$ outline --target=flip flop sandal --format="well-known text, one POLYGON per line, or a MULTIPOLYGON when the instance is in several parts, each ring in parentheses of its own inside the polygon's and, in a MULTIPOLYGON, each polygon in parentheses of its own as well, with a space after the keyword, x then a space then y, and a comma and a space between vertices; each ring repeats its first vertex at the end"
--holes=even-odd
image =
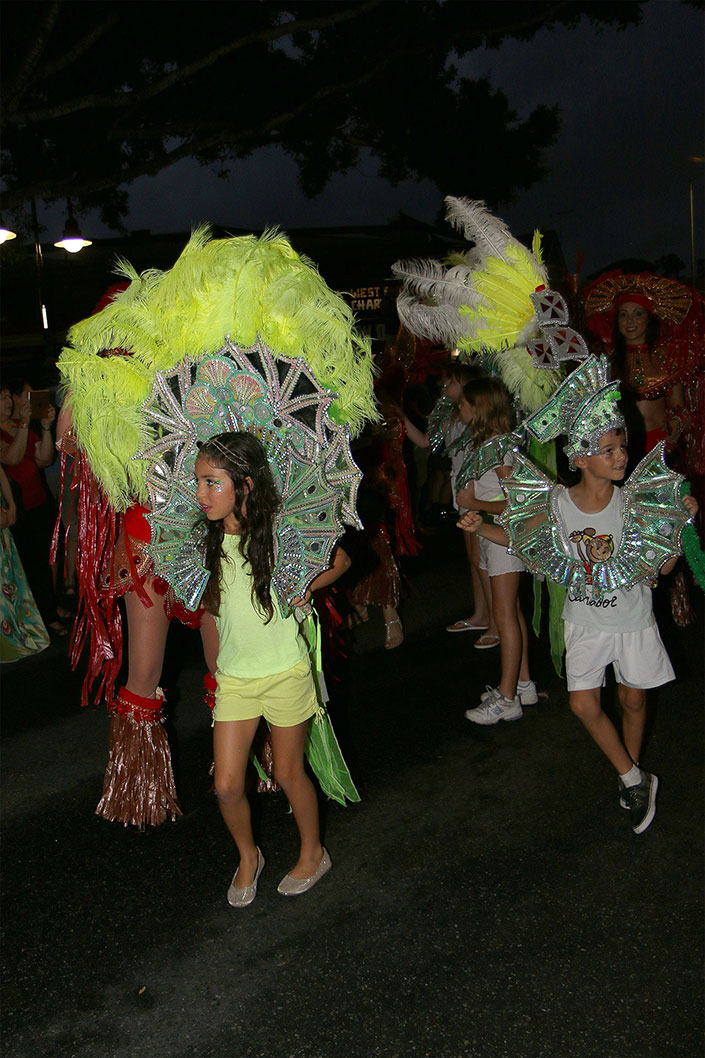
POLYGON ((486 649, 490 649, 498 646, 500 642, 500 636, 492 634, 494 635, 483 635, 473 644, 475 649, 483 650, 486 649))
POLYGON ((462 619, 446 627, 446 632, 455 633, 469 631, 482 631, 488 628, 488 625, 480 625, 473 623, 468 619, 462 619))

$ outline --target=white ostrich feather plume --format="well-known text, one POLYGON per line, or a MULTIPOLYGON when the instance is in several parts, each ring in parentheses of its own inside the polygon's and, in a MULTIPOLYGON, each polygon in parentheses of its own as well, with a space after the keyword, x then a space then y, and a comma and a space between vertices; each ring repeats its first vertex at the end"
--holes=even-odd
POLYGON ((405 292, 413 294, 420 300, 433 305, 450 304, 457 308, 463 305, 472 304, 478 299, 472 283, 470 269, 464 264, 458 265, 448 268, 436 260, 413 259, 408 261, 397 261, 392 266, 392 273, 403 282, 405 292))
POLYGON ((402 290, 397 299, 397 310, 399 318, 406 328, 417 336, 431 340, 435 343, 453 348, 467 332, 467 321, 459 315, 457 308, 449 303, 439 304, 430 304, 419 299, 409 292, 402 290))
POLYGON ((479 256, 493 256, 505 261, 507 247, 517 243, 504 222, 489 211, 484 202, 449 196, 445 198, 446 208, 446 218, 456 229, 461 230, 468 241, 476 244, 476 248, 480 253, 475 255, 474 263, 477 268, 479 256))

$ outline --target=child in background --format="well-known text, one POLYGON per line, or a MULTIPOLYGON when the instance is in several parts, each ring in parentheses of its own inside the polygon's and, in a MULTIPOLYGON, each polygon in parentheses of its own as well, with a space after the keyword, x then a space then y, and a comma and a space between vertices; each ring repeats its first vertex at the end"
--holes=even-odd
MULTIPOLYGON (((317 795, 304 769, 304 749, 309 722, 319 708, 306 644, 293 613, 282 619, 270 590, 274 561, 274 521, 280 503, 262 444, 250 433, 224 433, 203 444, 196 462, 197 496, 209 524, 206 545, 206 564, 211 574, 203 602, 219 633, 214 721, 215 790, 223 818, 239 850, 240 862, 228 891, 228 902, 234 907, 245 907, 255 899, 259 877, 266 861, 254 841, 248 800, 245 791, 245 775, 250 748, 262 715, 270 724, 275 778, 289 800, 300 835, 300 856, 292 869, 282 880, 277 891, 286 896, 299 895, 314 886, 332 866, 329 854, 321 844, 317 795)), ((334 568, 318 576, 311 586, 312 590, 328 585, 344 571, 345 565, 334 564, 334 568)))
MULTIPOLYGON (((463 535, 470 569, 473 595, 473 612, 470 617, 461 619, 446 627, 447 632, 456 633, 479 630, 485 633, 474 642, 475 649, 488 649, 499 645, 499 636, 492 610, 491 589, 489 577, 486 570, 480 568, 480 550, 478 541, 472 533, 463 535)), ((466 425, 460 418, 457 405, 462 396, 463 386, 479 376, 479 369, 472 365, 455 362, 450 368, 442 395, 456 403, 444 429, 446 451, 463 435, 466 425)), ((450 453, 451 462, 450 479, 453 502, 461 517, 466 508, 459 507, 456 492, 456 479, 467 452, 466 447, 450 453)), ((412 442, 419 447, 428 447, 430 443, 428 434, 421 432, 404 414, 404 422, 407 434, 412 442)))
MULTIPOLYGON (((487 690, 477 707, 466 710, 465 717, 472 722, 483 725, 519 719, 523 714, 522 705, 536 704, 538 698, 535 684, 530 677, 528 659, 528 632, 518 599, 520 575, 525 568, 521 560, 507 553, 506 546, 483 538, 480 543, 480 568, 486 570, 491 584, 492 610, 500 639, 501 676, 498 686, 487 690)), ((474 444, 478 446, 498 435, 511 431, 513 418, 509 393, 501 380, 487 377, 465 384, 458 407, 460 420, 472 426, 474 444)), ((492 517, 503 510, 505 503, 500 480, 511 472, 512 454, 505 456, 505 465, 491 469, 458 493, 458 505, 470 512, 484 512, 492 517)), ((464 520, 461 516, 459 527, 464 528, 464 520)))
MULTIPOLYGON (((590 596, 569 591, 564 607, 567 677, 570 708, 617 771, 621 806, 630 812, 633 831, 639 835, 649 827, 655 815, 658 778, 639 768, 646 717, 646 690, 669 682, 676 678, 654 619, 650 586, 640 581, 629 590, 619 589, 604 595, 598 607, 590 596), (622 738, 600 705, 605 668, 612 663, 622 710, 622 738)), ((557 498, 564 539, 570 540, 574 557, 585 565, 588 585, 591 581, 593 563, 606 561, 619 550, 622 536, 623 514, 621 490, 615 483, 623 480, 627 462, 626 436, 622 417, 615 410, 611 427, 591 445, 588 438, 572 437, 566 452, 581 476, 577 485, 561 490, 557 498)), ((507 542, 507 535, 501 526, 483 524, 477 515, 467 514, 460 522, 461 527, 498 544, 507 542)), ((686 495, 682 502, 693 517, 698 511, 696 499, 686 495)), ((668 574, 677 561, 675 557, 664 564, 659 572, 668 574)))

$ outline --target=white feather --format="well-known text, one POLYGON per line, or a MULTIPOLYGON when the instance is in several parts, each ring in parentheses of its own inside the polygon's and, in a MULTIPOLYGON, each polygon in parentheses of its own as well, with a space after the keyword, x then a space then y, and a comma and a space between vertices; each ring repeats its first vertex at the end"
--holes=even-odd
POLYGON ((506 251, 508 246, 516 243, 505 223, 491 214, 484 202, 449 196, 445 198, 446 208, 446 219, 455 227, 462 230, 466 240, 474 242, 483 255, 494 256, 506 261, 506 251))
POLYGON ((467 321, 459 315, 457 308, 449 304, 431 305, 420 300, 407 291, 402 291, 397 298, 397 312, 402 323, 414 334, 450 348, 455 346, 460 338, 466 333, 467 321))
POLYGON ((437 303, 451 302, 461 304, 465 303, 465 283, 470 271, 462 266, 459 271, 449 270, 439 261, 415 259, 407 261, 399 261, 392 265, 392 273, 402 280, 405 290, 414 294, 421 299, 427 299, 437 303))

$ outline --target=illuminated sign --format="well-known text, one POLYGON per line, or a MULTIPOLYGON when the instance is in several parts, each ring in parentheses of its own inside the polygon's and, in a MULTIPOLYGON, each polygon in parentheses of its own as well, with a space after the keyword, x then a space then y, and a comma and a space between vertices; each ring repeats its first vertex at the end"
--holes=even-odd
POLYGON ((382 308, 382 302, 384 297, 388 294, 389 288, 384 285, 375 285, 373 286, 360 286, 350 291, 351 300, 351 307, 354 312, 380 312, 382 308))

